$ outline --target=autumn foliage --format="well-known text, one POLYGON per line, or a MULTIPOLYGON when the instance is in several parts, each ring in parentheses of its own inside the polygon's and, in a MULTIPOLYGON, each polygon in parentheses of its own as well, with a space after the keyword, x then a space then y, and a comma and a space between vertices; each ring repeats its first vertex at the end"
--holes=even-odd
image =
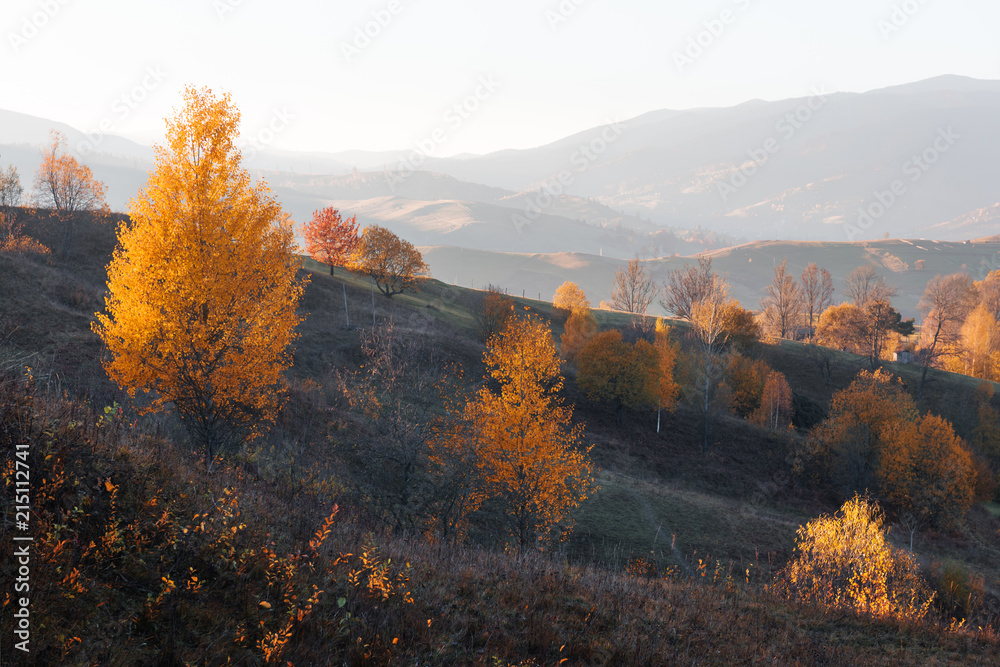
MULTIPOLYGON (((876 491, 912 530, 928 524, 944 528, 954 527, 971 505, 975 480, 971 456, 967 446, 955 433, 950 423, 936 415, 919 415, 913 400, 896 378, 887 373, 862 371, 850 386, 834 395, 829 417, 812 431, 806 446, 823 471, 843 493, 876 491)), ((801 458, 796 467, 804 467, 801 458)))
POLYGON ((559 360, 549 328, 537 320, 516 317, 510 321, 506 329, 492 340, 484 358, 489 376, 499 386, 496 392, 484 386, 467 406, 465 416, 477 440, 477 462, 486 496, 496 501, 509 529, 509 536, 521 550, 543 539, 560 539, 570 527, 568 512, 587 497, 593 484, 589 449, 581 449, 582 425, 572 424, 572 408, 564 404, 559 396, 562 385, 559 360))
POLYGON ((402 239, 384 227, 373 225, 363 229, 362 235, 349 260, 348 268, 371 277, 377 287, 387 298, 415 287, 419 275, 426 274, 429 270, 420 253, 412 243, 402 239))
POLYGON ((597 335, 598 327, 596 320, 589 309, 574 309, 567 320, 560 341, 560 356, 570 363, 575 363, 580 352, 589 341, 597 335))
POLYGON ((167 145, 156 147, 156 165, 144 189, 130 203, 131 221, 119 226, 119 246, 108 269, 108 293, 105 313, 99 313, 94 328, 109 350, 105 366, 110 377, 133 396, 139 391, 150 396, 149 411, 174 407, 208 459, 257 435, 276 415, 284 371, 291 362, 290 348, 300 316, 295 312, 304 284, 296 279, 293 231, 264 183, 252 184, 233 142, 238 135, 239 113, 227 95, 218 98, 206 89, 186 88, 183 108, 167 125, 167 145))
POLYGON ((555 292, 552 303, 555 308, 564 311, 568 314, 578 310, 590 311, 591 306, 583 290, 578 287, 575 283, 566 281, 555 292))
POLYGON ((781 586, 792 599, 837 608, 850 609, 877 617, 919 621, 931 610, 934 594, 923 580, 915 557, 891 546, 887 541, 883 515, 877 504, 868 498, 855 496, 844 504, 835 516, 824 516, 809 522, 799 529, 795 555, 782 573, 781 586))
POLYGON ((108 209, 105 199, 107 187, 94 177, 90 168, 77 162, 73 156, 65 152, 65 136, 53 129, 51 133, 51 145, 42 151, 42 161, 35 175, 34 188, 34 200, 39 207, 54 209, 64 225, 63 246, 60 252, 63 258, 67 258, 71 250, 77 217, 85 212, 105 213, 108 209))
POLYGON ((609 330, 596 335, 580 351, 577 362, 578 372, 577 383, 586 396, 592 400, 608 402, 615 407, 617 422, 621 424, 624 408, 637 409, 644 406, 657 404, 659 393, 658 373, 659 369, 657 350, 645 340, 639 340, 632 344, 625 342, 619 330, 609 330))
POLYGON ((334 275, 334 266, 343 266, 358 243, 358 224, 355 216, 344 218, 336 208, 329 207, 313 212, 313 218, 302 226, 302 232, 305 242, 305 250, 314 259, 329 265, 331 275, 334 275))

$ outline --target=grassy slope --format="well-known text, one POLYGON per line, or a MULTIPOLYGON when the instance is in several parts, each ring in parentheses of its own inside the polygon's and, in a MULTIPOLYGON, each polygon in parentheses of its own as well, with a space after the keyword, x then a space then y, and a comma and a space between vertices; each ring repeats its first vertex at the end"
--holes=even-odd
MULTIPOLYGON (((546 663, 557 659, 556 643, 573 644, 573 633, 592 634, 591 615, 577 612, 592 604, 606 620, 577 657, 580 662, 604 663, 614 651, 651 652, 677 659, 698 655, 718 664, 770 656, 783 663, 814 658, 845 664, 921 664, 946 637, 928 629, 872 626, 859 619, 787 607, 758 592, 743 589, 739 595, 680 583, 658 583, 652 588, 636 580, 587 569, 568 569, 558 578, 560 592, 543 595, 548 616, 517 614, 518 607, 536 607, 537 586, 551 566, 511 567, 502 557, 466 552, 442 553, 411 542, 384 542, 398 560, 422 553, 416 572, 425 596, 417 601, 420 612, 440 621, 428 634, 428 645, 461 634, 477 652, 474 625, 460 628, 460 617, 499 637, 494 653, 512 660, 533 656, 546 663), (518 635, 545 626, 552 635, 533 650, 516 644, 518 635), (763 614, 768 620, 752 641, 743 642, 747 623, 763 614), (705 612, 734 633, 706 632, 705 612), (897 660, 889 660, 881 647, 886 640, 902 648, 897 660), (647 625, 655 613, 672 618, 656 630, 647 625), (614 624, 615 608, 635 610, 614 624)), ((594 562, 620 567, 640 556, 654 563, 661 572, 697 573, 700 558, 711 572, 716 566, 760 581, 790 553, 796 527, 813 515, 833 508, 820 497, 802 493, 784 473, 784 440, 767 437, 740 420, 725 418, 716 429, 710 454, 701 456, 697 417, 685 406, 666 418, 663 434, 656 435, 654 413, 634 414, 619 428, 610 412, 576 394, 571 382, 569 399, 577 404, 577 417, 585 420, 601 474, 602 490, 580 508, 576 532, 564 551, 571 562, 594 562)), ((101 404, 120 394, 102 378, 96 361, 101 351, 86 325, 100 301, 101 270, 114 240, 107 227, 94 227, 86 233, 81 251, 71 262, 40 262, 0 257, 0 301, 6 358, 39 351, 42 364, 101 404), (84 294, 77 300, 65 298, 67 292, 84 294)), ((344 288, 353 326, 371 321, 372 303, 368 281, 352 276, 328 277, 324 268, 306 262, 313 279, 302 308, 309 312, 297 348, 294 375, 323 381, 334 368, 355 363, 358 331, 344 327, 344 288)), ((481 346, 471 338, 473 292, 434 281, 425 281, 419 292, 388 299, 375 294, 375 318, 391 317, 399 328, 437 339, 473 378, 481 375, 481 346)), ((998 582, 996 520, 977 520, 977 545, 944 536, 927 536, 917 547, 928 558, 950 557, 998 582)), ((787 374, 794 387, 817 401, 827 401, 835 387, 825 387, 802 345, 784 343, 768 350, 768 361, 787 374)), ((955 411, 954 392, 975 384, 943 374, 926 399, 927 407, 946 414, 955 411)), ((839 356, 833 383, 846 383, 859 362, 848 355, 839 356)), ((302 539, 318 515, 314 509, 301 517, 298 532, 282 536, 285 542, 302 539)), ((358 535, 345 528, 341 551, 356 551, 358 535)), ((599 313, 603 326, 626 323, 621 314, 599 313)), ((553 315, 550 304, 518 299, 544 315, 553 315)), ((975 644, 973 664, 997 647, 975 644)), ((253 490, 267 507, 268 484, 255 483, 253 490)), ((181 467, 199 476, 196 456, 181 467)), ((118 460, 120 453, 102 452, 98 458, 118 460)), ((164 475, 160 468, 142 474, 164 475)))

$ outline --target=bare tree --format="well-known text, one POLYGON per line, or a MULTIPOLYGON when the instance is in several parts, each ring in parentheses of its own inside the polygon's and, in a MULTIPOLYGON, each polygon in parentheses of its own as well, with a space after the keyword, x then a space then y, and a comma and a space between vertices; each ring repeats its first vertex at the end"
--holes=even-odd
POLYGON ((815 263, 810 263, 800 277, 804 300, 804 309, 807 316, 811 336, 820 315, 832 304, 832 298, 834 290, 830 272, 825 269, 819 269, 815 263))
POLYGON ((973 282, 967 275, 960 273, 945 276, 937 275, 929 281, 918 304, 918 309, 924 318, 921 327, 922 344, 920 354, 922 365, 921 378, 918 387, 917 398, 921 398, 929 367, 936 364, 960 338, 961 327, 969 312, 975 307, 976 291, 973 282))
POLYGON ((845 280, 845 295, 856 305, 863 308, 871 301, 880 300, 888 301, 897 294, 896 288, 887 284, 884 278, 878 274, 872 266, 864 265, 856 268, 849 273, 845 280))
POLYGON ((6 171, 0 171, 0 212, 9 216, 12 208, 21 204, 23 196, 23 188, 21 184, 18 169, 11 164, 6 171))
POLYGON ((862 346, 862 353, 868 357, 871 370, 877 370, 891 333, 897 333, 903 335, 909 335, 913 333, 914 328, 912 319, 903 321, 899 312, 892 307, 888 300, 879 298, 868 301, 862 310, 863 316, 857 323, 858 329, 858 339, 862 346))
POLYGON ((760 304, 763 311, 766 324, 772 334, 776 334, 781 338, 787 338, 794 330, 801 319, 803 307, 803 294, 801 289, 787 269, 787 260, 783 259, 782 263, 774 268, 774 277, 771 284, 766 289, 766 296, 760 300, 760 304))
POLYGON ((42 162, 35 175, 34 190, 34 198, 37 206, 54 209, 64 225, 64 236, 61 254, 64 259, 68 257, 73 239, 73 234, 80 215, 87 212, 107 211, 105 200, 106 186, 94 178, 90 168, 79 164, 77 160, 63 150, 65 139, 61 132, 51 131, 52 143, 50 147, 42 150, 42 162))
POLYGON ((629 261, 626 269, 618 268, 611 297, 613 306, 618 310, 640 315, 644 315, 653 300, 657 290, 653 281, 647 274, 640 259, 637 257, 629 261))
POLYGON ((697 268, 687 265, 682 269, 671 271, 666 280, 663 287, 663 296, 660 301, 660 305, 667 311, 687 320, 691 320, 693 303, 704 299, 713 290, 717 278, 711 267, 711 258, 705 257, 699 257, 697 268))
POLYGON ((476 331, 481 342, 486 343, 494 336, 499 334, 505 327, 509 319, 515 315, 515 302, 507 295, 507 291, 490 283, 472 308, 473 315, 476 325, 476 331))

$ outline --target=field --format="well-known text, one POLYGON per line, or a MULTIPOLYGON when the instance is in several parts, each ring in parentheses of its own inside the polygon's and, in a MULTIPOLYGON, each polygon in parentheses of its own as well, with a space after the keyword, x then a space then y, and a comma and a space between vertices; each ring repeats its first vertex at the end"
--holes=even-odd
MULTIPOLYGON (((565 393, 592 446, 599 489, 578 508, 571 537, 548 553, 506 554, 486 542, 459 547, 427 543, 419 535, 389 530, 369 513, 353 489, 353 473, 340 457, 356 434, 334 388, 337 372, 357 370, 364 330, 384 321, 465 369, 464 383, 474 387, 483 375, 483 344, 475 337, 475 308, 482 293, 435 280, 423 280, 418 291, 387 299, 371 289, 367 279, 305 260, 303 271, 311 280, 301 307, 306 316, 290 373, 294 396, 277 435, 218 470, 208 470, 172 418, 138 416, 126 394, 108 382, 100 366, 103 350, 88 325, 102 305, 104 270, 114 246, 113 225, 87 224, 80 245, 68 260, 0 256, 0 380, 6 416, 20 428, 0 431, 9 458, 15 431, 38 446, 33 465, 81 482, 39 502, 39 524, 74 526, 72 555, 55 551, 38 561, 39 613, 50 614, 49 629, 38 629, 36 664, 225 664, 264 664, 255 623, 279 633, 278 608, 300 609, 313 583, 328 593, 290 627, 295 631, 275 655, 297 665, 328 664, 629 664, 999 664, 997 626, 1000 604, 1000 508, 994 503, 974 508, 961 532, 917 534, 915 554, 928 571, 947 566, 983 582, 974 617, 960 631, 943 624, 899 622, 787 603, 769 590, 775 575, 793 552, 797 528, 813 517, 836 510, 839 500, 828 488, 813 488, 791 477, 787 453, 804 432, 772 435, 732 415, 718 416, 707 453, 702 453, 698 410, 684 400, 656 432, 655 410, 629 411, 620 426, 611 408, 586 400, 569 376, 565 393), (210 539, 197 549, 156 523, 160 515, 189 528, 229 494, 239 498, 245 528, 232 531, 232 554, 210 539), (298 603, 275 593, 273 567, 258 548, 267 543, 276 554, 288 554, 298 603), (113 524, 144 546, 133 553, 110 546, 104 568, 84 547, 112 535, 113 524), (310 570, 291 556, 302 553, 334 502, 341 508, 310 570), (206 587, 169 598, 160 589, 161 576, 179 580, 188 567, 200 572, 206 587), (91 519, 58 520, 84 489, 97 489, 91 519), (112 430, 98 427, 103 408, 117 403, 125 407, 123 421, 112 430), (80 569, 86 590, 66 599, 64 574, 70 566, 80 569), (379 594, 377 571, 393 582, 386 596, 379 594), (120 498, 100 491, 105 479, 122 489, 120 498), (259 603, 270 600, 276 613, 264 616, 259 603), (241 626, 253 639, 236 642, 241 626), (87 608, 92 620, 72 621, 87 608)), ((784 340, 760 349, 760 357, 785 374, 797 394, 822 409, 863 365, 855 356, 831 350, 831 382, 825 383, 811 346, 784 340)), ((976 380, 935 371, 919 407, 948 417, 964 437, 972 427, 971 396, 976 380)), ((550 320, 557 337, 565 320, 548 302, 516 295, 515 302, 550 320)), ((45 243, 59 232, 41 213, 28 228, 45 243)), ((913 391, 919 369, 887 363, 913 391)), ((624 314, 598 312, 601 328, 630 324, 624 314)), ((902 547, 904 530, 894 529, 892 539, 902 547)), ((685 325, 674 322, 676 337, 684 339, 685 325)))

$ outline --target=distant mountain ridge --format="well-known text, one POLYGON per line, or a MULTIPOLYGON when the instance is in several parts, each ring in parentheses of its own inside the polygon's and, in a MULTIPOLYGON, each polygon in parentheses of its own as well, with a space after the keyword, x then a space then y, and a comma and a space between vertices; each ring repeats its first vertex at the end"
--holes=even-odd
MULTIPOLYGON (((301 222, 322 206, 338 205, 367 224, 384 224, 427 245, 462 244, 472 248, 526 252, 574 251, 618 256, 688 254, 718 247, 729 238, 845 241, 899 237, 954 241, 1000 234, 1000 124, 1000 82, 945 76, 864 93, 832 93, 819 88, 807 97, 777 101, 752 100, 733 107, 655 111, 574 134, 537 148, 424 160, 420 171, 411 169, 413 151, 343 151, 338 153, 255 150, 248 152, 247 167, 266 178, 285 207, 301 222), (438 206, 417 205, 412 202, 441 202, 438 206)), ((151 149, 121 137, 88 135, 63 124, 0 110, 0 164, 18 165, 27 188, 51 128, 64 132, 73 151, 85 150, 84 160, 109 187, 109 204, 120 211, 142 186, 151 165, 151 149)))

